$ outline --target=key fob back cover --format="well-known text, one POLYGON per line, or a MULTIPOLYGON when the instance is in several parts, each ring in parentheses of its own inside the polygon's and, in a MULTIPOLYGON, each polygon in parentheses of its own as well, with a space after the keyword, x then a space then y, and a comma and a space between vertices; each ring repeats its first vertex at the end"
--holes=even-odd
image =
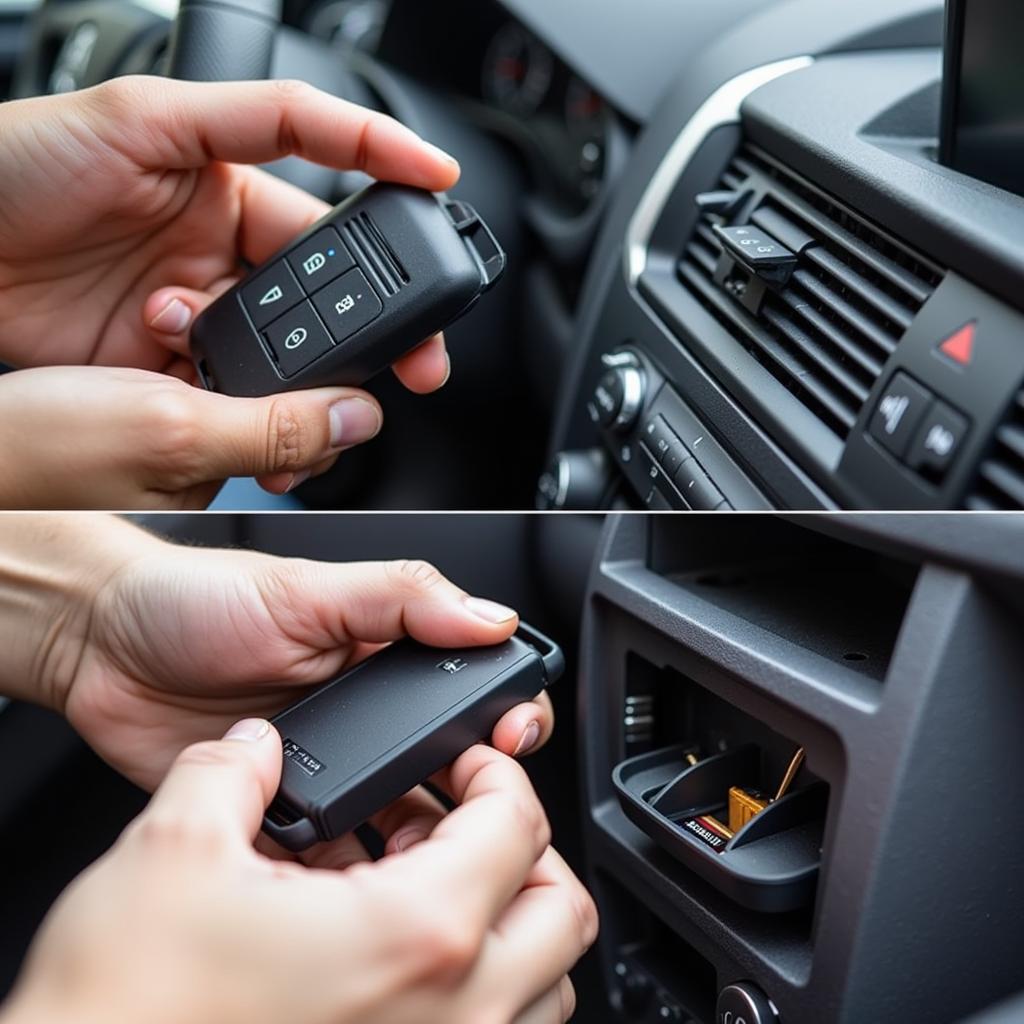
POLYGON ((345 834, 456 758, 473 744, 487 738, 500 717, 517 704, 531 699, 561 674, 564 664, 561 649, 541 634, 522 624, 516 635, 500 645, 452 650, 428 647, 408 639, 397 642, 320 687, 272 720, 283 738, 284 758, 280 788, 264 819, 264 832, 293 852, 345 834))
POLYGON ((413 348, 460 317, 497 281, 505 266, 505 254, 473 209, 464 203, 443 201, 427 191, 379 182, 345 200, 310 229, 219 298, 197 318, 191 333, 191 353, 201 380, 208 389, 244 398, 306 388, 361 385, 413 348))

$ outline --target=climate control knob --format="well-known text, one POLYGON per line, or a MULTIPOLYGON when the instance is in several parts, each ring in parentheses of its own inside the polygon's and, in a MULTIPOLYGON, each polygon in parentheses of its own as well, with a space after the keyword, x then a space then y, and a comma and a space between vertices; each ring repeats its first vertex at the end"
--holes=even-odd
POLYGON ((646 388, 646 379, 643 371, 631 356, 612 356, 604 358, 608 368, 597 384, 590 405, 592 417, 603 427, 624 434, 635 424, 643 408, 646 388))
POLYGON ((774 1006, 762 990, 750 982, 738 982, 727 986, 720 991, 716 1009, 716 1024, 779 1024, 779 1016, 774 1006))
POLYGON ((614 478, 609 458, 602 449, 595 448, 590 450, 567 451, 559 453, 538 483, 536 506, 539 511, 559 510, 574 511, 595 511, 603 507, 614 478))

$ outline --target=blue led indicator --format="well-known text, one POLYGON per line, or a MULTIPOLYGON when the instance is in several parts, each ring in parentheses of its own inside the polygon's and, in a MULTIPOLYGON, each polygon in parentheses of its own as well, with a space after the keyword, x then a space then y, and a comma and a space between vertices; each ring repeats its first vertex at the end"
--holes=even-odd
POLYGON ((332 248, 327 251, 327 255, 331 257, 335 256, 335 250, 332 248))

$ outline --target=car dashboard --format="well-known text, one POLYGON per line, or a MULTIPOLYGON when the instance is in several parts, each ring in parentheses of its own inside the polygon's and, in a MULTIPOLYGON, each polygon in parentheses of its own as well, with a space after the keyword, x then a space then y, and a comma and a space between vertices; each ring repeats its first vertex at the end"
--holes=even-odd
POLYGON ((794 2, 768 12, 713 46, 705 60, 682 76, 639 141, 592 269, 577 340, 576 363, 566 382, 543 496, 563 508, 579 502, 657 509, 865 508, 1010 510, 1024 508, 1024 348, 1021 344, 1019 226, 1024 224, 1022 199, 949 170, 937 162, 941 67, 941 5, 901 4, 895 12, 866 11, 809 33, 795 16, 811 7, 794 2))

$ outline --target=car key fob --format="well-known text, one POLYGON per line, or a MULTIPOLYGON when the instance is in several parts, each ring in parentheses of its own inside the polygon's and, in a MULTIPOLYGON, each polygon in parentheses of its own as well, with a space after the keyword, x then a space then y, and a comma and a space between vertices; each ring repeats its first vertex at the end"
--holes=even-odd
POLYGON ((207 389, 244 398, 323 386, 358 386, 465 313, 498 280, 506 264, 505 254, 476 212, 463 202, 442 201, 428 191, 379 182, 345 200, 299 238, 210 305, 196 320, 191 333, 192 358, 207 389))
POLYGON ((531 699, 561 675, 565 663, 559 646, 522 623, 515 636, 498 645, 454 650, 428 647, 409 639, 396 642, 316 690, 272 719, 283 740, 284 757, 280 787, 264 818, 263 831, 288 850, 299 852, 314 844, 344 835, 488 736, 502 715, 518 704, 531 699))

